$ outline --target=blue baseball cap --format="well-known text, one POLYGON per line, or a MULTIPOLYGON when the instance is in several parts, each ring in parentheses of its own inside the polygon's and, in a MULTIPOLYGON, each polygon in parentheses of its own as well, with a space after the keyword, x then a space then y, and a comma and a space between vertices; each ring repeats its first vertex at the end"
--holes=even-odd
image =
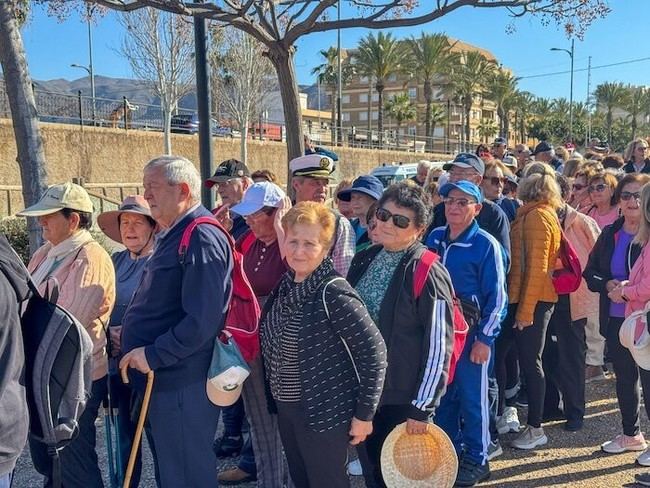
POLYGON ((367 195, 376 200, 380 199, 383 193, 384 189, 383 185, 377 177, 369 175, 365 175, 357 178, 352 182, 352 187, 339 191, 337 195, 337 198, 348 203, 351 199, 351 194, 354 192, 362 193, 367 195))
POLYGON ((466 180, 464 180, 454 183, 448 183, 443 186, 439 191, 439 195, 446 199, 451 190, 456 189, 466 194, 476 200, 477 203, 482 203, 484 199, 482 192, 478 186, 466 180))
POLYGON ((450 169, 454 166, 458 166, 460 168, 471 168, 476 170, 482 176, 485 172, 485 165, 483 161, 477 156, 473 154, 469 153, 459 153, 454 159, 454 160, 444 165, 443 168, 446 171, 450 169))

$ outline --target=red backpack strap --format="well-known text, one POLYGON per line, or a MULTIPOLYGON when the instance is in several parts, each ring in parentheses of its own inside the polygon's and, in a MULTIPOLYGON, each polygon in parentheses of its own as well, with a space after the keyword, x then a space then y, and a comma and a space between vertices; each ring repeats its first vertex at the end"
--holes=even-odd
POLYGON ((193 231, 198 225, 205 224, 211 225, 217 228, 225 235, 232 250, 235 249, 234 243, 230 235, 214 217, 210 216, 203 216, 195 219, 185 228, 178 249, 179 259, 182 265, 183 264, 190 242, 193 231))
POLYGON ((242 255, 246 255, 248 251, 253 245, 257 239, 252 231, 249 230, 240 241, 239 248, 242 255))
POLYGON ((413 294, 416 299, 420 297, 432 265, 440 258, 437 254, 429 250, 425 250, 419 260, 415 271, 413 283, 413 294))

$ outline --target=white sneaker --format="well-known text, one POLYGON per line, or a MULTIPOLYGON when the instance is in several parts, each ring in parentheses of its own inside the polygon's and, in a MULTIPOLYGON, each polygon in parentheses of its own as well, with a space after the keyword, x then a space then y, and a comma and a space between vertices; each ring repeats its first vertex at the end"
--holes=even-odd
POLYGON ((359 460, 359 458, 348 463, 347 467, 347 471, 349 475, 354 476, 362 476, 363 472, 361 464, 359 460))
POLYGON ((641 453, 637 458, 636 461, 639 465, 647 467, 650 467, 650 449, 647 449, 641 453))
POLYGON ((518 437, 513 440, 511 444, 513 448, 528 450, 544 445, 548 442, 547 438, 542 427, 537 428, 527 425, 518 437))
POLYGON ((505 434, 510 432, 514 433, 519 432, 520 424, 517 411, 515 407, 506 407, 503 412, 503 415, 497 419, 496 426, 497 430, 499 434, 505 434))
POLYGON ((601 449, 605 452, 612 454, 617 454, 629 451, 643 451, 649 448, 642 433, 640 433, 635 436, 627 436, 622 434, 618 435, 613 439, 602 444, 601 449))

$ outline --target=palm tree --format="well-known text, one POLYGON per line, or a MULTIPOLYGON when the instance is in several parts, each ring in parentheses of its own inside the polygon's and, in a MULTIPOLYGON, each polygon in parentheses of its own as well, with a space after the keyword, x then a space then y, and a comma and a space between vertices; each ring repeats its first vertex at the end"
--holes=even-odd
POLYGON ((499 129, 493 119, 482 118, 477 128, 479 135, 483 142, 487 143, 490 138, 496 135, 499 129))
POLYGON ((524 91, 518 91, 514 98, 515 124, 515 130, 518 134, 519 142, 526 142, 528 128, 532 114, 535 97, 530 92, 524 91))
POLYGON ((631 135, 631 139, 635 139, 638 126, 637 125, 638 117, 644 113, 648 99, 648 92, 644 87, 628 85, 626 88, 627 93, 624 102, 624 107, 628 114, 632 133, 631 135))
POLYGON ((355 65, 358 72, 375 80, 375 88, 378 94, 378 121, 379 141, 380 147, 383 142, 384 103, 383 94, 385 83, 389 76, 402 72, 405 68, 406 52, 402 44, 389 33, 379 32, 376 38, 372 32, 360 41, 357 52, 355 65))
POLYGON ((451 71, 451 82, 449 86, 453 93, 460 98, 464 113, 465 131, 465 137, 466 141, 470 142, 470 117, 475 95, 483 92, 488 79, 496 66, 494 61, 488 59, 483 55, 477 51, 470 51, 461 53, 459 61, 451 71))
POLYGON ((417 116, 417 108, 411 101, 409 96, 406 92, 401 94, 395 95, 385 103, 385 109, 391 118, 395 119, 397 126, 397 138, 396 136, 397 145, 399 148, 400 134, 400 130, 403 122, 415 120, 417 116))
POLYGON ((606 82, 597 86, 594 94, 596 99, 597 105, 606 108, 606 123, 608 138, 611 142, 612 138, 613 112, 614 108, 622 108, 625 102, 625 93, 626 93, 624 85, 621 83, 606 82))
MULTIPOLYGON (((317 77, 320 84, 328 87, 330 91, 331 119, 332 141, 334 141, 334 136, 336 125, 336 94, 338 83, 338 71, 337 67, 338 56, 338 52, 337 48, 331 47, 329 49, 320 51, 320 55, 325 59, 324 63, 312 69, 311 74, 317 77)), ((343 59, 341 73, 342 83, 344 84, 349 82, 354 73, 354 68, 352 64, 348 62, 343 63, 343 59)))
POLYGON ((534 100, 532 104, 533 111, 537 117, 542 118, 547 118, 551 116, 553 112, 553 108, 552 103, 549 99, 539 97, 534 100))
POLYGON ((427 112, 429 117, 428 121, 426 120, 427 114, 425 112, 423 120, 426 126, 427 122, 428 122, 430 129, 430 139, 427 139, 427 144, 432 152, 434 148, 434 144, 435 130, 439 123, 444 122, 447 117, 447 111, 444 106, 439 104, 431 105, 431 109, 427 112))
POLYGON ((451 52, 452 45, 444 34, 427 34, 422 32, 419 38, 413 37, 406 42, 410 52, 409 61, 409 71, 414 74, 423 84, 424 96, 426 104, 425 125, 425 134, 427 138, 427 144, 432 143, 433 131, 431 124, 432 118, 431 113, 434 96, 432 86, 437 78, 448 73, 457 55, 451 52))
POLYGON ((509 116, 510 112, 515 106, 515 98, 517 91, 517 85, 519 78, 514 77, 511 73, 501 68, 499 68, 488 77, 486 85, 485 97, 496 104, 497 114, 499 118, 499 129, 500 135, 508 140, 509 134, 509 116))

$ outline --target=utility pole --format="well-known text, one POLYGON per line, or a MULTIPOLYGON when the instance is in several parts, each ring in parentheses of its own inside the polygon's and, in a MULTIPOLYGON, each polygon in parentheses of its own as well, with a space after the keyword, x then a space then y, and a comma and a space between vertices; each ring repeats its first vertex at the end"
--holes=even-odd
MULTIPOLYGON (((342 94, 342 76, 341 53, 341 31, 340 27, 337 31, 337 50, 338 52, 337 61, 337 122, 338 128, 336 132, 336 145, 342 144, 342 114, 341 110, 342 94)), ((341 17, 341 1, 338 0, 337 5, 337 19, 340 23, 341 17)))
POLYGON ((93 56, 92 29, 91 30, 92 15, 94 8, 90 4, 86 4, 87 8, 87 23, 88 31, 89 53, 89 72, 91 88, 92 108, 92 115, 93 125, 95 124, 96 118, 96 104, 95 100, 96 98, 93 59, 93 56))
POLYGON ((591 131, 592 127, 591 126, 592 122, 591 105, 590 82, 591 84, 591 56, 589 56, 588 61, 588 68, 587 91, 587 100, 588 118, 587 129, 586 127, 585 148, 591 139, 591 131))

